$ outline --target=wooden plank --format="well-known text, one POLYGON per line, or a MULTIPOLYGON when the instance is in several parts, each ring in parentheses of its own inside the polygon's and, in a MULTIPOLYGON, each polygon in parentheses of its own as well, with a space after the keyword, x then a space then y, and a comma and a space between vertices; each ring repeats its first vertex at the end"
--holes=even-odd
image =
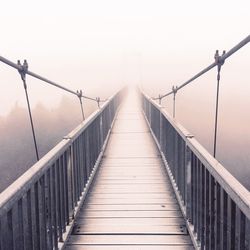
POLYGON ((97 181, 92 189, 92 190, 97 188, 108 189, 121 189, 138 188, 136 187, 143 188, 155 188, 159 189, 164 190, 167 188, 169 190, 173 190, 170 184, 162 183, 151 182, 150 184, 144 181, 144 183, 132 183, 134 182, 126 183, 119 183, 119 182, 114 183, 112 182, 108 183, 104 183, 97 181))
MULTIPOLYGON (((107 157, 102 160, 102 166, 105 167, 115 167, 120 166, 124 167, 128 166, 139 167, 152 167, 157 168, 160 166, 164 167, 160 157, 150 158, 143 159, 134 157, 134 158, 121 158, 116 157, 110 158, 106 156, 107 157), (135 160, 136 159, 138 160, 135 160)), ((122 145, 128 147, 130 146, 128 145, 122 145)))
POLYGON ((85 209, 99 211, 113 210, 120 211, 122 210, 131 211, 174 211, 179 210, 179 205, 175 204, 159 204, 155 205, 151 204, 140 204, 142 205, 134 204, 121 204, 123 205, 115 204, 95 205, 87 204, 81 208, 84 210, 85 209))
POLYGON ((102 180, 102 181, 115 180, 128 180, 135 181, 139 180, 146 181, 150 180, 151 181, 157 181, 161 180, 162 182, 163 178, 163 177, 159 175, 155 176, 150 175, 152 176, 147 175, 147 176, 142 175, 138 176, 134 175, 124 176, 107 176, 109 175, 103 176, 98 175, 96 176, 102 180))
POLYGON ((99 175, 115 175, 120 176, 124 174, 129 175, 127 174, 142 176, 146 175, 153 176, 151 175, 156 175, 160 176, 161 175, 161 171, 158 169, 142 169, 144 170, 137 168, 125 168, 123 169, 104 169, 99 171, 99 175), (142 173, 143 170, 143 175, 142 173))
POLYGON ((157 218, 182 217, 182 215, 180 211, 124 211, 115 211, 117 210, 109 211, 94 211, 85 209, 83 212, 84 213, 79 214, 79 218, 90 217, 97 217, 95 218, 102 217, 108 218, 121 217, 130 217, 130 218, 134 217, 136 218, 141 217, 145 218, 149 217, 154 218, 156 217, 157 218))
POLYGON ((127 245, 153 245, 151 244, 160 245, 172 245, 170 246, 179 245, 192 245, 190 237, 185 235, 71 235, 68 242, 70 244, 74 244, 91 245, 89 244, 104 245, 127 245))
POLYGON ((103 177, 115 177, 119 178, 121 176, 125 177, 130 177, 132 179, 140 178, 142 179, 148 177, 148 179, 152 178, 153 177, 158 177, 160 180, 161 176, 160 173, 156 173, 155 171, 145 171, 145 173, 143 174, 138 174, 136 170, 134 173, 131 173, 127 170, 128 171, 125 170, 121 171, 113 171, 111 174, 111 171, 103 171, 98 174, 98 177, 102 178, 103 177))
POLYGON ((176 211, 180 209, 178 204, 154 204, 156 205, 148 204, 124 204, 112 204, 98 205, 88 204, 83 207, 82 210, 86 209, 90 210, 99 211, 109 211, 107 210, 115 211, 113 210, 120 211, 124 211, 122 210, 131 211, 176 211))
POLYGON ((191 239, 187 234, 185 221, 182 215, 170 182, 165 172, 164 164, 152 138, 144 119, 138 101, 131 110, 129 102, 123 106, 118 115, 112 131, 110 139, 94 183, 76 219, 73 232, 68 241, 67 249, 77 250, 78 249, 101 250, 125 249, 134 250, 153 249, 155 250, 170 249, 174 250, 193 249, 191 239))
POLYGON ((134 179, 128 180, 130 179, 123 179, 119 180, 115 179, 107 179, 103 180, 97 180, 95 185, 110 185, 108 186, 115 185, 135 185, 133 184, 140 185, 163 185, 161 184, 168 186, 168 184, 165 184, 163 180, 152 180, 134 179))
POLYGON ((87 235, 92 234, 97 235, 101 234, 110 235, 118 235, 116 234, 123 235, 128 235, 135 234, 142 235, 140 234, 161 235, 186 235, 186 227, 184 226, 174 225, 176 226, 170 225, 172 226, 166 225, 150 225, 150 227, 145 227, 145 225, 109 225, 108 227, 105 225, 101 225, 77 224, 74 228, 73 234, 77 235, 81 234, 82 235, 87 235))
POLYGON ((167 199, 171 199, 169 198, 175 199, 175 198, 174 194, 169 195, 163 192, 161 193, 89 193, 89 198, 95 198, 93 199, 104 198, 110 198, 127 199, 131 199, 139 198, 137 199, 143 198, 147 199, 147 198, 151 199, 156 198, 167 199))
POLYGON ((77 218, 76 224, 78 225, 81 224, 104 225, 108 226, 113 225, 143 225, 149 227, 147 226, 155 225, 153 226, 160 225, 169 225, 169 226, 173 225, 177 225, 182 226, 180 225, 185 225, 185 223, 184 219, 180 217, 178 218, 166 218, 168 219, 162 218, 129 218, 123 217, 125 218, 77 218))
POLYGON ((162 181, 161 182, 157 181, 143 180, 136 180, 132 179, 131 181, 127 180, 123 181, 125 183, 120 182, 116 180, 109 180, 109 182, 106 181, 104 182, 100 180, 95 182, 95 185, 91 188, 94 189, 95 187, 108 188, 127 188, 132 187, 134 188, 139 186, 140 187, 154 187, 161 188, 164 190, 165 188, 172 189, 172 186, 169 184, 162 181))
POLYGON ((134 183, 133 182, 121 183, 116 182, 104 183, 97 181, 95 185, 92 189, 95 189, 96 187, 101 188, 112 189, 116 188, 121 189, 121 188, 124 189, 129 187, 130 188, 135 188, 139 187, 142 188, 147 187, 162 188, 163 190, 166 188, 171 189, 173 188, 169 185, 164 183, 157 183, 153 182, 151 183, 143 182, 145 183, 140 182, 134 183))
POLYGON ((128 168, 128 167, 137 168, 143 167, 144 168, 159 168, 159 166, 165 167, 161 164, 163 163, 159 160, 158 162, 158 160, 154 162, 144 162, 146 163, 138 162, 137 164, 134 162, 123 162, 116 160, 118 161, 108 162, 102 162, 102 167, 105 168, 115 168, 119 167, 128 168))
POLYGON ((108 157, 107 156, 102 159, 102 166, 104 166, 108 164, 117 164, 134 165, 145 165, 158 164, 162 165, 162 159, 159 157, 154 157, 148 158, 150 157, 141 158, 137 157, 131 158, 118 158, 112 157, 114 158, 108 157))
POLYGON ((86 200, 86 204, 104 205, 107 204, 125 205, 126 204, 135 205, 140 204, 138 205, 152 204, 150 205, 161 204, 177 204, 177 200, 175 199, 171 199, 151 198, 146 198, 142 199, 134 198, 127 199, 115 198, 98 198, 94 199, 88 199, 86 200))
POLYGON ((176 245, 147 245, 122 245, 79 245, 70 245, 66 247, 66 250, 194 250, 193 246, 187 245, 178 246, 176 245))
POLYGON ((147 174, 135 175, 131 173, 124 173, 119 175, 115 174, 102 174, 98 175, 98 178, 104 178, 102 179, 111 178, 116 179, 120 178, 127 179, 142 179, 146 180, 151 179, 159 179, 163 177, 159 174, 150 174, 152 175, 147 174))
POLYGON ((157 188, 151 187, 153 188, 147 187, 143 187, 139 186, 135 188, 128 187, 126 188, 101 188, 97 187, 91 190, 92 195, 94 193, 106 194, 104 193, 117 193, 121 194, 126 193, 134 193, 136 189, 136 193, 138 194, 141 193, 145 194, 146 192, 147 194, 154 193, 158 193, 156 194, 162 193, 169 194, 171 197, 172 191, 173 190, 167 190, 164 192, 162 188, 157 188))

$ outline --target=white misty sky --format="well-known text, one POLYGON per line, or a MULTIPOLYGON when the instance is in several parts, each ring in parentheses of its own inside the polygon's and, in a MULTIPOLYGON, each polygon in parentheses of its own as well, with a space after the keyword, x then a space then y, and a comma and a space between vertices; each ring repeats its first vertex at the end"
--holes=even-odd
MULTIPOLYGON (((117 88, 123 83, 132 84, 142 82, 144 86, 154 86, 153 92, 168 91, 172 85, 181 83, 198 71, 212 62, 215 50, 229 49, 249 34, 250 17, 249 12, 250 2, 241 0, 237 1, 211 1, 191 0, 187 1, 133 0, 97 0, 85 1, 45 0, 41 1, 27 0, 20 1, 16 0, 1 0, 0 29, 1 33, 0 48, 0 54, 14 61, 18 59, 27 59, 31 70, 75 90, 80 88, 88 95, 104 94, 105 89, 117 88)), ((6 115, 16 103, 25 106, 25 99, 20 78, 16 71, 0 63, 0 115, 6 115)), ((229 72, 224 78, 228 83, 228 99, 235 88, 235 79, 249 89, 249 81, 244 74, 248 73, 250 45, 241 51, 229 62, 225 71, 229 72), (234 77, 232 82, 232 72, 238 72, 234 77)), ((52 108, 58 104, 63 92, 52 87, 48 87, 41 82, 28 78, 29 89, 33 108, 39 101, 52 108)), ((214 82, 214 75, 205 81, 210 80, 214 82)))

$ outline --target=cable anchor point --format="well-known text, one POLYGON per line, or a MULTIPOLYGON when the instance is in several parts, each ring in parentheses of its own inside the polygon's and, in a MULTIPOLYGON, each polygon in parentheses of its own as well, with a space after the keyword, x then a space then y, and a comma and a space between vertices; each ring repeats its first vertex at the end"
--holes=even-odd
POLYGON ((221 58, 225 55, 226 51, 224 49, 222 55, 219 55, 219 50, 216 50, 214 57, 215 61, 215 62, 217 65, 217 69, 218 73, 217 76, 217 80, 220 80, 220 76, 221 66, 224 64, 225 60, 221 58))

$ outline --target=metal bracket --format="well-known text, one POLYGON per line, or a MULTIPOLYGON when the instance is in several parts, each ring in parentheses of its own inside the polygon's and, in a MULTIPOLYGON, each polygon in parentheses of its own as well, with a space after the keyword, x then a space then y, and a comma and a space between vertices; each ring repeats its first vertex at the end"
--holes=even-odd
POLYGON ((173 84, 172 88, 173 94, 176 95, 178 90, 178 86, 174 86, 173 84))
POLYGON ((82 98, 82 90, 80 90, 78 91, 77 89, 77 93, 76 91, 78 98, 82 98))
POLYGON ((224 54, 225 56, 226 51, 224 49, 222 54, 220 57, 219 53, 219 49, 218 51, 217 49, 214 57, 216 64, 222 66, 224 63, 226 61, 221 59, 224 54))
POLYGON ((20 75, 24 85, 24 88, 27 89, 26 80, 26 74, 28 70, 28 65, 27 60, 24 60, 23 64, 22 65, 19 59, 17 62, 17 63, 20 68, 19 70, 18 68, 18 71, 20 75))

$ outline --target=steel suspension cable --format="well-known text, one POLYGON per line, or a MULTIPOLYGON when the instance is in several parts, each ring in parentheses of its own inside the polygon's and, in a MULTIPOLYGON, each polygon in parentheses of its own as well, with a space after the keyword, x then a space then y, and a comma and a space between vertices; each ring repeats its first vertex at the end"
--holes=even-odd
POLYGON ((225 51, 223 51, 223 55, 221 56, 219 56, 219 53, 217 49, 215 56, 215 60, 217 64, 217 83, 216 100, 216 104, 215 119, 214 136, 214 147, 213 156, 216 157, 217 139, 218 120, 219 104, 219 99, 220 81, 220 77, 221 67, 224 63, 224 60, 221 59, 225 53, 225 51))
POLYGON ((33 138, 37 161, 39 160, 39 156, 37 143, 34 125, 32 115, 30 103, 29 98, 26 81, 26 75, 29 75, 35 78, 54 86, 72 94, 78 97, 80 102, 81 110, 83 121, 85 120, 82 98, 93 101, 97 102, 98 108, 100 108, 100 102, 104 102, 107 100, 102 100, 98 97, 99 98, 94 98, 87 96, 83 95, 81 90, 79 91, 74 91, 61 85, 54 82, 35 73, 28 70, 28 64, 26 60, 25 59, 23 65, 21 64, 19 60, 18 60, 17 64, 1 56, 0 57, 0 61, 12 67, 13 68, 17 69, 20 74, 22 79, 25 92, 26 100, 28 108, 29 117, 32 131, 33 138))
POLYGON ((32 131, 33 140, 35 149, 36 157, 37 161, 39 161, 39 156, 37 143, 35 131, 34 126, 31 110, 30 104, 29 97, 27 89, 26 78, 26 73, 28 69, 28 65, 26 59, 23 64, 22 66, 19 60, 18 62, 18 66, 19 65, 21 69, 18 70, 19 74, 20 73, 22 81, 23 81, 23 85, 25 92, 26 100, 28 108, 29 117, 32 131))
POLYGON ((221 67, 224 63, 227 58, 228 58, 244 46, 250 42, 250 35, 248 35, 248 36, 235 46, 226 53, 224 50, 223 53, 220 57, 217 49, 214 59, 215 57, 215 62, 214 62, 210 65, 201 71, 185 82, 178 87, 172 87, 172 91, 169 92, 163 95, 159 95, 159 97, 157 98, 151 98, 154 100, 159 100, 159 103, 161 103, 161 100, 166 97, 173 94, 173 118, 175 118, 176 93, 178 91, 186 86, 216 66, 217 66, 217 79, 216 100, 215 116, 214 135, 214 143, 213 156, 216 157, 217 141, 218 120, 219 108, 219 102, 220 82, 220 77, 221 67))
MULTIPOLYGON (((227 52, 222 55, 220 60, 223 61, 224 61, 232 55, 239 50, 244 46, 250 42, 250 35, 248 35, 248 36, 235 46, 227 52)), ((198 78, 215 67, 217 66, 217 62, 215 62, 209 65, 209 66, 202 70, 191 78, 182 84, 177 87, 177 91, 178 91, 198 78)), ((172 94, 174 94, 173 90, 172 90, 163 95, 161 95, 161 99, 166 97, 172 94)), ((152 99, 157 100, 160 98, 158 97, 152 99)))
MULTIPOLYGON (((28 70, 26 71, 26 75, 29 75, 35 78, 47 83, 63 90, 72 94, 76 96, 78 96, 78 92, 76 91, 74 91, 59 84, 46 78, 28 70)), ((0 61, 18 70, 18 71, 22 70, 22 65, 17 64, 9 60, 4 57, 0 56, 0 61)), ((96 101, 96 99, 88 96, 82 95, 82 97, 89 100, 96 101)))

